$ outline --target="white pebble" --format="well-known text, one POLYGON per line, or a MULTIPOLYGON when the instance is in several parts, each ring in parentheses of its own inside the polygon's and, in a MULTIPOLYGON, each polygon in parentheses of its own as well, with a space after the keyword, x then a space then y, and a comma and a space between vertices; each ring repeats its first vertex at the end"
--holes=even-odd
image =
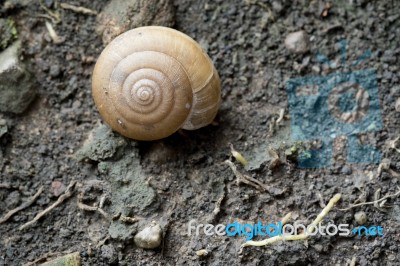
POLYGON ((354 217, 356 221, 359 225, 363 225, 366 224, 367 220, 367 216, 365 212, 364 211, 361 211, 357 212, 354 216, 354 217))
POLYGON ((135 243, 138 247, 146 249, 153 249, 159 247, 162 241, 162 230, 160 225, 154 221, 148 226, 147 226, 142 230, 135 235, 134 240, 135 243))
POLYGON ((310 47, 310 39, 308 35, 305 31, 299 31, 288 34, 285 40, 285 45, 288 50, 294 53, 300 54, 304 53, 308 51, 310 47))

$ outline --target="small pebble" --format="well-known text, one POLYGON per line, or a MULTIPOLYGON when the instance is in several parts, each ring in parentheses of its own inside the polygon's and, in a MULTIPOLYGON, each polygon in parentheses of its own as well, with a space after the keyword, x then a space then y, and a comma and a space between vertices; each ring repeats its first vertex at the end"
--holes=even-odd
POLYGON ((363 225, 366 224, 367 220, 367 216, 365 212, 364 211, 361 211, 357 212, 354 216, 354 217, 356 221, 359 225, 363 225))
POLYGON ((203 256, 207 256, 209 252, 205 249, 201 249, 201 250, 196 251, 196 255, 200 257, 203 256))
POLYGON ((400 97, 396 100, 395 107, 396 112, 400 112, 400 97))
POLYGON ((341 173, 345 175, 350 175, 352 173, 352 169, 350 168, 351 167, 345 166, 341 169, 341 173))
POLYGON ((288 34, 285 40, 285 45, 288 50, 294 53, 301 54, 306 52, 309 51, 310 47, 310 42, 308 34, 304 31, 297 31, 299 32, 295 32, 288 34))
POLYGON ((280 1, 273 1, 272 3, 272 7, 273 11, 277 13, 277 14, 281 13, 284 8, 283 7, 280 1))
POLYGON ((66 189, 65 185, 61 182, 56 180, 51 183, 51 190, 54 196, 57 197, 63 193, 64 193, 66 189))
POLYGON ((159 247, 162 241, 162 231, 161 226, 154 221, 149 225, 135 235, 134 240, 135 243, 138 247, 146 249, 153 249, 159 247))
POLYGON ((50 67, 50 71, 49 73, 51 77, 56 77, 60 75, 61 71, 59 66, 57 65, 53 65, 50 67))

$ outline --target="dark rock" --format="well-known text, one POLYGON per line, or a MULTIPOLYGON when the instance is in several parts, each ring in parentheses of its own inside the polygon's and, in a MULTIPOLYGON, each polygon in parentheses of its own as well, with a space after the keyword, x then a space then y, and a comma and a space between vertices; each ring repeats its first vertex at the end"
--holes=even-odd
POLYGON ((32 79, 32 75, 27 71, 25 66, 18 58, 19 55, 20 43, 16 42, 0 54, 0 112, 9 112, 18 114, 23 112, 33 100, 35 95, 34 87, 34 83, 32 79))

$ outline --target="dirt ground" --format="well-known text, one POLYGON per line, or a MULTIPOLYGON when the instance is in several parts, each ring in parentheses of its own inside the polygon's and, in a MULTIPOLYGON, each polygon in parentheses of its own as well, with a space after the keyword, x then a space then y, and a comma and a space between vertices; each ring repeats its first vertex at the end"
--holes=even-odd
MULTIPOLYGON (((399 144, 392 142, 400 136, 400 112, 395 110, 395 102, 400 96, 400 2, 395 0, 375 1, 361 0, 335 1, 329 9, 325 1, 253 0, 212 1, 174 0, 175 28, 187 34, 200 43, 214 61, 222 82, 222 105, 214 124, 196 131, 182 131, 162 140, 150 142, 137 142, 125 139, 109 131, 102 123, 91 96, 91 76, 95 61, 104 47, 101 36, 96 33, 96 16, 58 8, 61 18, 59 24, 52 21, 48 12, 35 1, 10 1, 17 4, 11 7, 1 6, 0 17, 14 20, 22 43, 23 57, 30 65, 37 96, 27 110, 19 115, 4 112, 0 117, 6 121, 7 131, 0 139, 0 217, 27 201, 43 186, 43 191, 33 203, 0 224, 0 265, 21 265, 31 262, 42 262, 78 251, 83 265, 349 265, 353 257, 358 265, 400 265, 400 197, 390 197, 382 206, 371 204, 340 211, 355 202, 369 202, 398 192, 400 184, 400 163, 399 144), (371 50, 371 56, 350 70, 376 69, 383 128, 363 135, 368 143, 379 149, 385 164, 378 169, 378 164, 353 164, 346 161, 346 140, 338 138, 334 144, 334 162, 331 167, 312 169, 299 168, 295 160, 284 152, 296 145, 290 140, 290 119, 286 83, 289 79, 312 75, 320 75, 349 70, 340 64, 331 69, 317 60, 317 53, 323 54, 331 61, 340 62, 339 40, 347 40, 347 62, 353 62, 367 50, 371 50), (193 219, 196 223, 226 224, 234 221, 255 223, 260 220, 268 223, 280 221, 287 213, 292 212, 292 219, 309 224, 336 193, 341 193, 341 199, 325 218, 324 223, 346 223, 358 227, 354 213, 365 211, 367 219, 366 226, 378 225, 384 228, 384 236, 316 236, 304 241, 288 241, 262 247, 247 247, 240 251, 246 237, 188 235, 188 222, 193 219), (143 250, 133 244, 133 235, 152 219, 160 224, 165 234, 162 247, 152 250, 143 250), (269 186, 266 190, 243 184, 238 185, 235 176, 225 160, 235 161, 230 151, 231 144, 248 159, 250 166, 246 169, 236 162, 237 170, 269 186), (303 54, 293 54, 284 45, 285 38, 290 32, 305 30, 311 38, 310 51, 303 54), (72 194, 35 223, 20 231, 20 227, 56 201, 73 181, 77 182, 70 190, 72 194), (106 217, 98 211, 82 210, 77 201, 94 207, 104 195, 103 210, 111 216, 106 217), (44 22, 49 21, 61 39, 61 43, 53 43, 44 22), (118 213, 137 218, 140 222, 130 223, 109 217, 118 213), (280 124, 270 131, 283 107, 286 114, 280 124), (274 164, 270 149, 278 153, 280 165, 274 164), (216 216, 212 214, 222 197, 220 211, 216 216), (209 252, 204 256, 195 255, 202 248, 209 252)), ((68 1, 69 4, 87 7, 100 13, 107 1, 68 1)), ((57 1, 45 0, 44 5, 54 12, 57 1)))

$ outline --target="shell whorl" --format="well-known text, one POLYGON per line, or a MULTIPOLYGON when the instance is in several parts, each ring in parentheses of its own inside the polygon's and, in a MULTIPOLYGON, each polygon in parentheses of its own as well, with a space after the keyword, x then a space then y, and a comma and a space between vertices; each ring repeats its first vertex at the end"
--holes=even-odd
POLYGON ((218 75, 211 61, 198 44, 189 37, 175 30, 162 27, 151 26, 133 29, 122 34, 115 39, 104 49, 97 62, 93 73, 92 86, 93 97, 101 115, 110 126, 121 134, 134 139, 143 140, 153 140, 169 136, 180 128, 189 129, 197 129, 212 122, 220 105, 220 83, 218 75))

